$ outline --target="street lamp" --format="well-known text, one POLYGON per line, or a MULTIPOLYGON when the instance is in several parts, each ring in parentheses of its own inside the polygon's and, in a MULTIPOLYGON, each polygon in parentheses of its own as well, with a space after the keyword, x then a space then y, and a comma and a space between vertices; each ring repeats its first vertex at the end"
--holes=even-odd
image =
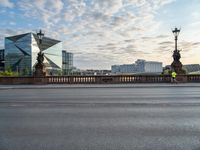
POLYGON ((172 30, 173 35, 174 33, 175 41, 175 50, 173 52, 173 61, 171 65, 172 70, 176 72, 178 74, 185 74, 184 70, 182 68, 182 63, 180 61, 181 56, 180 54, 180 50, 178 50, 177 45, 178 37, 181 30, 182 29, 179 29, 175 27, 176 28, 172 30))
POLYGON ((41 29, 37 34, 38 40, 39 38, 39 42, 38 46, 40 51, 39 52, 37 58, 37 63, 35 67, 35 71, 34 75, 37 77, 44 77, 46 74, 44 70, 44 63, 43 65, 44 57, 44 53, 42 53, 41 46, 42 48, 41 44, 42 46, 42 40, 44 36, 44 32, 43 34, 41 29))
POLYGON ((39 41, 40 46, 42 44, 42 40, 44 36, 44 32, 43 34, 41 28, 37 34, 39 41))
POLYGON ((181 30, 182 29, 178 29, 176 26, 174 30, 172 30, 172 31, 175 37, 175 50, 177 51, 178 50, 177 47, 177 42, 179 34, 181 30))

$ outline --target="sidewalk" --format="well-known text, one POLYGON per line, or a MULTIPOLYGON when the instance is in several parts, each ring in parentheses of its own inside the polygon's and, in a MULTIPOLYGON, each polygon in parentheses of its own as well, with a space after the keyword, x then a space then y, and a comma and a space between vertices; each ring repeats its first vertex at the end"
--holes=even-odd
POLYGON ((57 89, 74 88, 154 88, 171 87, 199 87, 200 89, 200 83, 180 83, 176 84, 170 83, 161 83, 157 84, 145 83, 147 84, 141 83, 142 84, 135 83, 137 84, 57 84, 39 85, 0 85, 0 90, 7 89, 55 89, 53 88, 57 89))

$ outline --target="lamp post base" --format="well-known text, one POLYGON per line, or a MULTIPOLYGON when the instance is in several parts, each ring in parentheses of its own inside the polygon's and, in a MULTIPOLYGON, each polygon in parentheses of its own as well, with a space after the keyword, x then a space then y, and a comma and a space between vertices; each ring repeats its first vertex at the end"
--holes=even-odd
POLYGON ((35 67, 36 71, 35 69, 34 76, 37 77, 45 77, 46 76, 46 72, 44 70, 44 65, 39 63, 37 63, 35 67))
POLYGON ((173 61, 172 65, 171 63, 171 67, 177 74, 181 75, 180 74, 182 75, 186 74, 185 70, 182 69, 182 63, 179 61, 173 61))

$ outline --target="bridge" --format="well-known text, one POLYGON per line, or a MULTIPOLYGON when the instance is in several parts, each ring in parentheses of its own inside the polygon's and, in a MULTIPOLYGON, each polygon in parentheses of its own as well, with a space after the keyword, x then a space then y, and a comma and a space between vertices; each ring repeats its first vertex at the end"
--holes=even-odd
MULTIPOLYGON (((170 83, 171 81, 171 76, 169 75, 111 75, 105 76, 107 75, 103 76, 56 76, 36 77, 0 77, 0 84, 119 84, 138 83, 170 83)), ((177 77, 177 81, 183 83, 189 83, 200 82, 200 75, 178 75, 177 77)))
MULTIPOLYGON (((200 83, 174 84, 136 84, 101 84, 97 85, 93 84, 84 84, 80 85, 76 84, 22 85, 0 85, 0 150, 47 150, 51 149, 60 150, 102 150, 106 149, 113 150, 147 150, 151 149, 156 150, 160 149, 181 150, 200 150, 200 143, 199 139, 200 135, 200 83)), ((51 79, 55 79, 53 76, 51 79)))

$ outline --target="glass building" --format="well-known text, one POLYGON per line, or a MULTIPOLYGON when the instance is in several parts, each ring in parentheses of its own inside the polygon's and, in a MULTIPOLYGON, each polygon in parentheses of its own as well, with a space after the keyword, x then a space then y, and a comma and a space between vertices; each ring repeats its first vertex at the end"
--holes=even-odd
POLYGON ((0 49, 0 71, 4 71, 4 49, 0 49))
POLYGON ((200 65, 198 64, 187 64, 189 65, 184 65, 184 67, 188 73, 197 72, 199 72, 200 70, 200 65))
POLYGON ((62 65, 63 73, 63 75, 71 75, 73 72, 73 53, 68 52, 64 50, 62 52, 62 63, 63 67, 62 65))
POLYGON ((39 45, 39 40, 37 35, 33 33, 27 33, 25 34, 24 34, 8 37, 5 38, 5 70, 9 70, 20 73, 18 74, 21 75, 32 75, 35 69, 35 66, 37 62, 37 55, 40 50, 44 53, 44 63, 47 74, 52 75, 58 75, 61 73, 62 69, 62 42, 54 39, 46 38, 48 37, 43 37, 42 42, 43 43, 39 45))

